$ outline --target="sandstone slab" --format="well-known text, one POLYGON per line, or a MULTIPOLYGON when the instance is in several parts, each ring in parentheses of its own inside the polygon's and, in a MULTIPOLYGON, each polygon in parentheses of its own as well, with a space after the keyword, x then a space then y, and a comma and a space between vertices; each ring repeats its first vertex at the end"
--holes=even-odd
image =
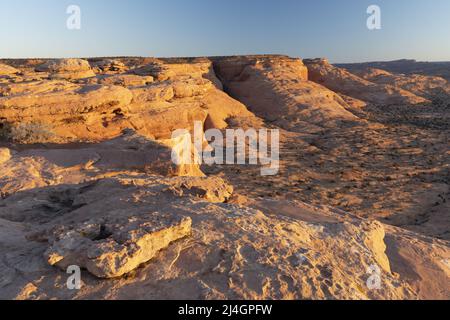
POLYGON ((165 215, 154 215, 150 213, 142 217, 136 217, 125 219, 104 220, 101 224, 91 220, 69 231, 59 231, 52 235, 55 239, 45 254, 50 265, 55 265, 65 270, 69 265, 78 265, 84 268, 97 277, 102 278, 116 278, 128 273, 155 257, 160 250, 164 249, 173 242, 190 235, 192 222, 190 218, 176 217, 165 215))

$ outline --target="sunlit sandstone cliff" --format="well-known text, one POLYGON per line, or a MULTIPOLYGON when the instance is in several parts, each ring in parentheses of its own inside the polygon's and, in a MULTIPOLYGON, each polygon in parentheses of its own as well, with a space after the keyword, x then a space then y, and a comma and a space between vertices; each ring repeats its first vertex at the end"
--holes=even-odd
POLYGON ((349 72, 320 59, 304 61, 284 56, 244 56, 178 59, 141 58, 45 60, 6 60, 0 66, 0 117, 1 123, 0 170, 0 298, 37 299, 386 299, 449 299, 449 166, 448 83, 440 78, 394 74, 379 70, 349 72), (170 136, 175 129, 192 129, 195 120, 203 122, 203 128, 268 127, 281 129, 281 170, 277 176, 262 178, 254 166, 227 166, 176 165, 170 160, 176 142, 170 136), (66 266, 74 264, 83 268, 81 290, 66 289, 66 266), (369 284, 374 269, 381 282, 375 289, 369 284), (439 93, 439 104, 430 101, 439 93))

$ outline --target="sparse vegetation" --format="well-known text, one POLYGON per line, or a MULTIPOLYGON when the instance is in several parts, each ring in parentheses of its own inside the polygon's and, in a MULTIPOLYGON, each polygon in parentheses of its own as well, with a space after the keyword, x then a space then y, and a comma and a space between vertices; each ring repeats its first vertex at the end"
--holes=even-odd
POLYGON ((51 129, 48 125, 43 124, 39 122, 32 122, 30 123, 24 123, 16 125, 12 125, 8 123, 2 123, 0 126, 0 139, 3 140, 10 141, 15 143, 26 144, 42 143, 49 142, 55 136, 51 129))

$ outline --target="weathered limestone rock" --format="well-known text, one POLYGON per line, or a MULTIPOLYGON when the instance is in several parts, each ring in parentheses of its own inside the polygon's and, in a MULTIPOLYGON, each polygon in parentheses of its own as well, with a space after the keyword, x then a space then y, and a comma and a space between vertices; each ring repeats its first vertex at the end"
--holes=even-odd
POLYGON ((368 279, 367 268, 379 261, 377 248, 384 248, 379 227, 331 208, 319 208, 299 202, 269 200, 260 202, 258 209, 224 203, 212 203, 200 198, 194 193, 185 192, 181 195, 170 191, 169 186, 178 186, 193 178, 164 178, 145 175, 123 175, 79 185, 63 185, 47 188, 29 190, 6 198, 0 208, 0 249, 8 252, 0 266, 6 286, 0 292, 1 297, 15 296, 28 284, 18 281, 24 276, 39 276, 38 290, 44 290, 48 298, 71 298, 75 293, 78 299, 107 297, 121 299, 162 297, 171 299, 189 297, 197 299, 228 297, 247 299, 411 299, 419 297, 443 297, 449 293, 444 281, 437 283, 428 278, 422 279, 425 274, 423 268, 414 269, 421 278, 408 278, 410 268, 423 263, 433 268, 436 279, 445 280, 446 274, 439 261, 450 258, 445 242, 419 238, 414 242, 409 239, 416 236, 401 230, 385 229, 389 244, 388 257, 391 268, 401 275, 396 276, 383 269, 381 274, 382 286, 379 290, 371 290, 366 283, 368 279), (42 264, 49 263, 63 269, 70 264, 82 266, 89 272, 101 278, 115 277, 134 271, 134 277, 101 281, 83 275, 83 290, 66 296, 67 290, 57 289, 67 280, 59 272, 42 264), (420 282, 420 291, 413 290, 411 285, 420 282), (164 248, 156 257, 155 248, 164 248), (22 273, 19 279, 15 274, 16 269, 22 273), (15 269, 7 269, 14 262, 15 269), (407 255, 414 253, 413 259, 407 255))
POLYGON ((133 217, 125 219, 117 218, 98 223, 94 221, 89 221, 73 230, 67 231, 57 231, 53 236, 55 240, 45 254, 49 264, 57 266, 65 270, 70 265, 78 265, 84 268, 97 277, 102 278, 116 278, 128 273, 155 257, 159 251, 167 247, 173 242, 190 235, 192 222, 191 218, 149 213, 140 217, 133 217))
POLYGON ((95 77, 95 73, 92 70, 90 65, 88 61, 81 59, 61 59, 59 60, 51 60, 37 67, 35 71, 44 72, 48 72, 51 79, 56 79, 73 80, 87 78, 91 77, 95 77))
POLYGON ((395 86, 376 84, 361 78, 343 69, 335 67, 329 63, 326 59, 307 59, 303 61, 308 66, 309 79, 334 91, 369 103, 386 105, 397 104, 401 105, 405 104, 409 105, 429 102, 429 101, 412 93, 395 86))
POLYGON ((445 281, 449 277, 442 261, 450 258, 450 252, 445 241, 434 240, 403 230, 356 218, 350 214, 327 207, 318 208, 298 201, 281 201, 269 199, 252 200, 247 206, 224 203, 212 203, 203 197, 195 188, 214 194, 219 180, 208 182, 209 178, 165 178, 143 174, 121 174, 85 183, 36 188, 11 195, 3 200, 0 209, 0 252, 7 252, 0 264, 2 275, 0 298, 17 297, 30 281, 22 282, 23 278, 38 277, 36 295, 45 294, 47 298, 103 298, 150 298, 160 297, 178 299, 189 297, 199 299, 232 297, 242 299, 390 299, 445 298, 450 293, 445 281), (113 277, 133 271, 133 277, 103 281, 83 275, 83 290, 76 292, 58 289, 66 282, 66 277, 61 278, 61 272, 47 266, 48 262, 63 269, 69 264, 79 265, 98 277, 113 277), (382 284, 380 290, 372 290, 367 286, 368 268, 375 264, 380 265, 382 284), (386 261, 396 275, 384 269, 386 261), (155 248, 164 248, 157 256, 153 256, 155 248), (179 241, 165 244, 184 235, 179 241), (148 258, 153 263, 145 264, 148 258))

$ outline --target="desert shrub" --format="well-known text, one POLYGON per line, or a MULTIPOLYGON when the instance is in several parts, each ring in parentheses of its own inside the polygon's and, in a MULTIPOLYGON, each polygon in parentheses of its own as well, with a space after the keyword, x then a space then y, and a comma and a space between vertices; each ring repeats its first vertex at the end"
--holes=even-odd
POLYGON ((43 143, 51 141, 55 136, 50 127, 44 124, 37 122, 30 123, 26 123, 14 125, 4 124, 4 127, 0 134, 4 140, 8 140, 15 143, 26 144, 43 143))
POLYGON ((0 140, 4 141, 9 139, 11 132, 11 126, 9 123, 5 122, 0 122, 0 140))

